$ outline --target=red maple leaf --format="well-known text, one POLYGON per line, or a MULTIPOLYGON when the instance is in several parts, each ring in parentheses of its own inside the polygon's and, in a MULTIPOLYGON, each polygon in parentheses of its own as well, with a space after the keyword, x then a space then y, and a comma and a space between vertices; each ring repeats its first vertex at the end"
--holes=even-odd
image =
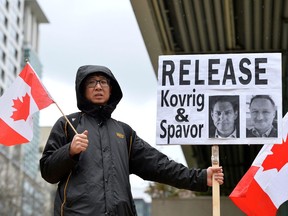
POLYGON ((279 171, 287 162, 288 164, 288 139, 287 141, 288 135, 286 138, 286 141, 283 140, 282 144, 274 144, 271 150, 274 153, 272 154, 267 156, 263 162, 262 165, 264 169, 264 171, 267 170, 276 168, 279 171))
POLYGON ((26 93, 27 94, 23 97, 22 98, 22 102, 19 98, 19 96, 15 101, 13 98, 13 101, 14 105, 12 107, 16 109, 16 111, 13 111, 13 115, 10 117, 14 119, 14 121, 21 120, 23 120, 22 119, 26 121, 29 115, 30 111, 30 96, 26 93))

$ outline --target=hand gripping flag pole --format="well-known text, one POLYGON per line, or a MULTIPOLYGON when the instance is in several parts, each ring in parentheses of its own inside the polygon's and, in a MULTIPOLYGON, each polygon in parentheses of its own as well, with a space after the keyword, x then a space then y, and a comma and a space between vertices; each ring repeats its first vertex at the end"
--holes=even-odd
MULTIPOLYGON (((212 185, 212 194, 213 212, 213 216, 220 216, 220 187, 219 182, 215 180, 214 175, 216 174, 213 174, 212 185)), ((219 167, 219 146, 217 145, 213 145, 211 151, 211 157, 212 167, 219 167)))

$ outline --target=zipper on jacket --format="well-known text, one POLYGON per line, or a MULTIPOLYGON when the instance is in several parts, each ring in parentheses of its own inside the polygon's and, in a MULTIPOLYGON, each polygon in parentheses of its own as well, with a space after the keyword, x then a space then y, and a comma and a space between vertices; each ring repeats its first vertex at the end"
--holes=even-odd
POLYGON ((64 205, 66 204, 67 198, 67 189, 68 183, 70 179, 72 172, 70 172, 69 176, 68 176, 64 187, 63 196, 63 201, 61 205, 61 216, 64 216, 64 205))

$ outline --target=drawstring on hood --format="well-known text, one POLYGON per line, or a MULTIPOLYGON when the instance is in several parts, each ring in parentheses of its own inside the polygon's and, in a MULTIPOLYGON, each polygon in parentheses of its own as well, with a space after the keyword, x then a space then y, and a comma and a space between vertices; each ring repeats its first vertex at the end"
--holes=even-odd
POLYGON ((75 82, 75 88, 76 92, 77 104, 78 109, 85 113, 94 117, 100 118, 98 120, 104 121, 111 117, 112 112, 113 112, 123 96, 122 91, 116 79, 112 73, 107 67, 95 65, 86 65, 80 67, 77 72, 75 82), (84 82, 86 78, 90 75, 96 73, 101 73, 110 79, 110 84, 112 87, 112 91, 109 100, 106 105, 98 105, 91 102, 86 99, 84 93, 84 82))

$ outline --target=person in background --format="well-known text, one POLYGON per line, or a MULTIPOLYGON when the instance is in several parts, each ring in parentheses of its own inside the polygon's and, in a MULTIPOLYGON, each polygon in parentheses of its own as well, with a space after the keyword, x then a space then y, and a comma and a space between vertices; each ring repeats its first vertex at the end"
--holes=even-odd
POLYGON ((248 127, 246 130, 246 137, 277 137, 277 131, 276 127, 274 127, 273 123, 275 119, 276 113, 276 107, 274 102, 272 98, 268 95, 257 95, 253 97, 252 97, 250 101, 249 107, 251 119, 251 124, 252 122, 253 127, 249 129, 248 127))
POLYGON ((40 166, 42 177, 47 181, 54 184, 58 183, 54 206, 54 215, 100 216, 104 215, 115 216, 133 216, 137 215, 130 187, 129 175, 134 174, 146 180, 167 184, 179 188, 196 191, 206 191, 212 184, 212 175, 222 185, 224 178, 222 167, 216 168, 209 167, 205 169, 188 168, 180 163, 175 162, 140 138, 135 131, 131 129, 131 145, 127 146, 123 124, 110 116, 122 98, 122 92, 118 82, 112 73, 107 67, 94 65, 87 65, 79 68, 76 77, 76 91, 77 105, 82 114, 76 129, 78 133, 74 135, 71 141, 67 138, 67 132, 65 128, 65 117, 60 117, 53 127, 40 160, 40 166))
POLYGON ((210 108, 210 114, 213 124, 211 123, 209 131, 209 137, 212 138, 239 138, 239 119, 238 121, 239 113, 239 96, 211 96, 213 97, 211 101, 210 108))

